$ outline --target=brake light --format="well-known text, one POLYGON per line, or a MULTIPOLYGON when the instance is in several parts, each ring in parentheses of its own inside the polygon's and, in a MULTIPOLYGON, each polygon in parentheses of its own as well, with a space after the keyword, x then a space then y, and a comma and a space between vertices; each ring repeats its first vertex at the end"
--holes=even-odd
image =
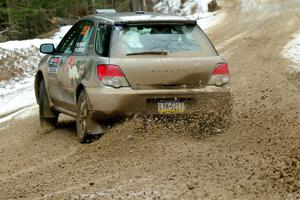
POLYGON ((99 80, 103 80, 103 78, 108 77, 124 77, 124 74, 123 73, 118 66, 112 65, 99 65, 97 68, 97 69, 99 80))
POLYGON ((110 86, 116 88, 124 87, 128 87, 129 85, 126 79, 124 74, 120 68, 119 66, 113 65, 108 65, 102 64, 97 66, 97 72, 99 80, 105 85, 110 86))
POLYGON ((221 86, 226 84, 230 82, 230 79, 228 65, 227 63, 219 63, 215 68, 212 73, 212 76, 208 84, 211 85, 221 86))
POLYGON ((229 73, 228 64, 226 63, 220 63, 222 64, 218 64, 215 69, 214 69, 212 74, 214 75, 218 75, 223 74, 223 75, 225 74, 229 75, 229 73))

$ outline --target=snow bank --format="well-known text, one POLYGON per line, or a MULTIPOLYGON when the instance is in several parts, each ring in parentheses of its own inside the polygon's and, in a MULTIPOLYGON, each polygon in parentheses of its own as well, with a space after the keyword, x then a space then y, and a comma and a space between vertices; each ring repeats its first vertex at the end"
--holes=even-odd
POLYGON ((203 29, 209 29, 209 28, 214 26, 221 22, 225 17, 226 15, 225 13, 220 11, 212 12, 208 12, 208 4, 212 1, 210 0, 188 0, 181 4, 181 0, 162 0, 154 6, 154 11, 159 12, 161 12, 167 14, 175 14, 183 16, 187 16, 189 18, 194 19, 198 21, 198 25, 203 29))
POLYGON ((5 86, 1 85, 0 88, 0 119, 21 110, 34 104, 35 102, 35 97, 33 89, 34 78, 32 77, 30 78, 26 78, 20 81, 16 81, 12 80, 7 84, 5 86))
POLYGON ((219 11, 216 12, 203 14, 197 21, 198 25, 204 30, 208 30, 210 28, 215 26, 223 21, 226 17, 226 13, 219 11))
POLYGON ((162 12, 168 14, 176 14, 188 16, 196 16, 199 14, 208 12, 208 3, 212 0, 189 0, 185 1, 182 5, 181 0, 162 0, 154 6, 154 10, 158 12, 162 12))
POLYGON ((13 41, 9 41, 2 43, 0 43, 0 48, 11 51, 30 49, 35 46, 38 50, 40 46, 40 45, 44 43, 52 43, 56 45, 58 45, 58 44, 67 31, 69 30, 71 26, 63 26, 65 27, 61 27, 59 31, 52 36, 51 38, 47 39, 37 39, 23 40, 19 41, 17 40, 13 41))
POLYGON ((300 30, 298 33, 294 34, 293 38, 284 48, 282 52, 282 55, 286 58, 290 60, 292 64, 291 65, 291 72, 296 73, 300 73, 300 30))
POLYGON ((63 27, 49 39, 37 39, 18 41, 11 41, 0 43, 0 54, 1 68, 5 71, 6 69, 13 70, 19 70, 23 71, 22 76, 17 76, 9 80, 5 81, 0 81, 0 122, 6 121, 13 117, 18 117, 21 110, 23 110, 28 107, 34 105, 36 101, 34 93, 34 75, 37 69, 38 64, 40 60, 43 55, 39 53, 39 46, 43 43, 54 43, 56 46, 69 29, 70 29, 71 25, 63 27))

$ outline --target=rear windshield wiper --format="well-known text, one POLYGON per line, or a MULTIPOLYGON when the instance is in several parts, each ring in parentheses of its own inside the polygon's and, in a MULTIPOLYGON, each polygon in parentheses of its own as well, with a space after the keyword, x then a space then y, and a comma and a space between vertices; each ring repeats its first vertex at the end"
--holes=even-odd
POLYGON ((128 56, 135 55, 140 55, 151 54, 164 55, 168 55, 169 51, 163 50, 159 50, 157 51, 147 51, 137 52, 125 54, 128 56))

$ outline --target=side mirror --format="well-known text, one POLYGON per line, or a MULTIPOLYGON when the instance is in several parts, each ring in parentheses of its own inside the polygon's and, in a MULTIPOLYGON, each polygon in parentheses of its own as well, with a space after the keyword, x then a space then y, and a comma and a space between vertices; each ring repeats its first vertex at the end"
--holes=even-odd
POLYGON ((53 44, 49 43, 45 44, 42 44, 40 47, 40 52, 46 54, 53 54, 55 52, 55 48, 53 44))

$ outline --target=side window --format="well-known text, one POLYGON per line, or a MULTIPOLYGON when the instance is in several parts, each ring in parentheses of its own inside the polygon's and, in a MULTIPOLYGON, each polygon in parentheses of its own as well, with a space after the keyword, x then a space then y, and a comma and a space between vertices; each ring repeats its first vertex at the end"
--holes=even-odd
POLYGON ((59 53, 70 54, 72 53, 74 48, 74 44, 76 40, 79 33, 79 24, 73 26, 69 32, 65 35, 63 39, 60 43, 57 48, 57 52, 59 53))
POLYGON ((88 49, 90 41, 91 35, 92 37, 93 29, 94 27, 92 22, 84 22, 84 23, 80 25, 80 32, 77 40, 76 43, 74 52, 77 53, 83 53, 88 49))
POLYGON ((96 49, 96 51, 99 55, 107 57, 108 55, 109 49, 110 37, 111 31, 111 27, 110 25, 106 25, 100 24, 98 28, 96 40, 96 45, 95 43, 96 49))
POLYGON ((70 55, 74 52, 77 53, 84 53, 87 48, 89 44, 89 41, 91 37, 93 30, 93 23, 91 22, 79 22, 78 24, 74 25, 71 29, 66 35, 58 46, 57 48, 57 52, 70 55))

